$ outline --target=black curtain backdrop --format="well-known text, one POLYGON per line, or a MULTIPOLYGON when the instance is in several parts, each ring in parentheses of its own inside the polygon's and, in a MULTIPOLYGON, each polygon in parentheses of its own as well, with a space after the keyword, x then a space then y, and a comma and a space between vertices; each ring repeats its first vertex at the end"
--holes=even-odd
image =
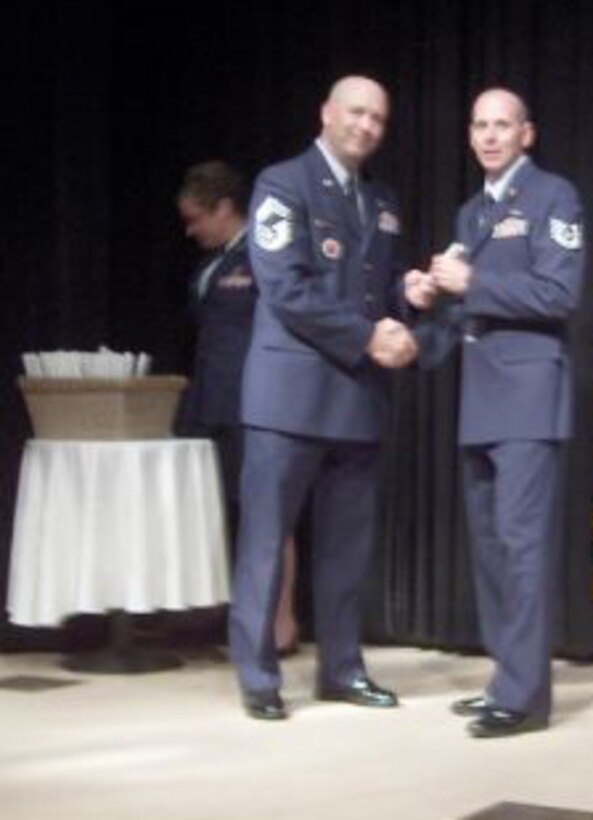
MULTIPOLYGON (((527 95, 540 133, 535 157, 546 167, 571 177, 583 194, 590 223, 593 182, 593 5, 587 0, 398 0, 360 3, 332 0, 270 5, 248 1, 205 6, 184 0, 48 0, 44 4, 20 0, 3 4, 0 16, 4 38, 0 58, 3 118, 1 134, 2 190, 0 222, 1 307, 0 528, 0 590, 5 589, 20 452, 30 429, 15 382, 22 350, 93 348, 103 342, 116 349, 148 350, 160 372, 184 371, 188 365, 185 320, 186 276, 194 252, 183 239, 172 201, 183 172, 188 164, 216 157, 232 161, 251 180, 260 168, 303 149, 318 131, 318 108, 331 81, 345 73, 367 73, 385 83, 394 97, 393 121, 374 170, 397 188, 402 199, 409 261, 419 265, 449 242, 455 209, 480 183, 466 144, 466 125, 471 98, 486 85, 505 84, 527 95)), ((396 378, 392 434, 386 444, 383 515, 368 591, 366 634, 371 640, 465 649, 479 646, 459 493, 455 441, 458 361, 454 358, 430 376, 410 372, 396 378)), ((590 534, 592 430, 591 276, 575 326, 574 347, 577 366, 577 434, 567 453, 567 500, 557 624, 559 652, 585 658, 593 653, 590 534)), ((11 627, 5 617, 0 628, 0 648, 30 646, 32 632, 11 627)))

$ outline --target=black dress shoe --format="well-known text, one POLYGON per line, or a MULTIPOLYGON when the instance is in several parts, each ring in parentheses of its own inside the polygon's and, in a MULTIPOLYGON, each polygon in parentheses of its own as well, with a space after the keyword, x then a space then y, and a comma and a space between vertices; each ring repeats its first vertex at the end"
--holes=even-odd
POLYGON ((361 706, 385 708, 398 706, 398 700, 395 693, 378 686, 365 676, 361 676, 346 686, 319 686, 317 692, 317 699, 325 701, 345 702, 361 706))
POLYGON ((469 698, 465 698, 454 701, 451 705, 451 710, 454 714, 465 717, 478 717, 482 715, 485 710, 489 707, 490 703, 486 695, 480 695, 469 698))
POLYGON ((262 690, 260 691, 248 691, 244 693, 243 698, 245 708, 248 714, 255 719, 266 720, 282 720, 288 717, 284 703, 280 696, 276 690, 262 690))
POLYGON ((548 726, 548 719, 541 717, 504 709, 491 705, 485 708, 477 719, 470 722, 467 727, 470 735, 477 738, 496 738, 544 729, 548 726))

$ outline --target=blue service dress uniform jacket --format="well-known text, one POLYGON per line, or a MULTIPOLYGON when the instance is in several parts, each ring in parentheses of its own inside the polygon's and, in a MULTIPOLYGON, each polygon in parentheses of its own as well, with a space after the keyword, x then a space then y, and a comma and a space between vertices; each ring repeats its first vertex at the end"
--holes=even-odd
POLYGON ((482 192, 464 204, 457 218, 456 240, 465 248, 465 256, 475 271, 463 300, 449 302, 433 325, 433 334, 421 335, 421 363, 430 367, 443 359, 456 341, 463 343, 459 435, 460 444, 479 444, 512 439, 559 440, 569 438, 572 426, 572 367, 567 338, 568 323, 580 300, 584 263, 581 202, 573 186, 563 178, 543 171, 529 159, 519 168, 503 198, 484 216, 482 192))
POLYGON ((398 205, 393 191, 375 182, 361 182, 365 219, 361 225, 318 148, 313 146, 306 154, 264 172, 259 179, 251 207, 250 253, 261 298, 257 303, 253 338, 245 364, 242 415, 245 425, 316 437, 349 440, 372 441, 379 439, 385 418, 385 389, 389 376, 372 364, 365 352, 375 321, 396 311, 396 282, 401 271, 398 205))
POLYGON ((230 248, 221 250, 197 268, 190 282, 189 307, 196 333, 193 370, 189 385, 183 396, 176 422, 176 432, 183 436, 206 436, 216 441, 220 458, 230 529, 234 532, 237 515, 236 507, 242 451, 242 438, 240 426, 240 395, 243 366, 251 335, 255 303, 257 294, 247 251, 247 240, 245 234, 230 248))
POLYGON ((250 340, 257 293, 247 252, 246 234, 230 249, 219 253, 196 270, 190 282, 190 309, 196 332, 196 338, 191 389, 188 393, 185 410, 187 423, 199 427, 235 426, 239 423, 241 382, 243 366, 250 340), (212 262, 215 266, 206 285, 202 280, 212 262))

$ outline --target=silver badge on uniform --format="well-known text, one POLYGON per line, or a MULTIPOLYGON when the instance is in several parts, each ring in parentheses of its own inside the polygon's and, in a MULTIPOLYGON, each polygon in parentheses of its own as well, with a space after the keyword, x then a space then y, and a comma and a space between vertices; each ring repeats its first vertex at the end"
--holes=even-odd
POLYGON ((400 234, 400 225, 398 217, 394 213, 384 210, 379 213, 378 222, 378 226, 379 230, 389 233, 396 234, 400 234))
POLYGON ((582 248, 583 242, 583 234, 582 225, 578 223, 569 223, 556 218, 550 218, 550 235, 551 239, 564 248, 570 250, 577 250, 582 248))
POLYGON ((293 238, 293 217, 292 210, 275 197, 269 196, 260 204, 256 212, 255 217, 254 239, 257 245, 265 251, 280 251, 289 245, 293 238))

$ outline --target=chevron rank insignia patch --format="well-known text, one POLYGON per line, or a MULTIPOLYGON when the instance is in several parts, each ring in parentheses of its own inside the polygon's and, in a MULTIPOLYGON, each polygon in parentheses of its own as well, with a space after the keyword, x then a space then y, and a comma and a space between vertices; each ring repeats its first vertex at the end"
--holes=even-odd
POLYGON ((551 239, 561 246, 569 250, 578 250, 582 248, 583 244, 583 234, 582 225, 578 223, 569 223, 556 218, 550 218, 550 235, 551 239))
POLYGON ((293 238, 293 216, 290 208, 274 197, 268 195, 256 210, 254 236, 256 244, 265 251, 280 251, 289 245, 293 238))

